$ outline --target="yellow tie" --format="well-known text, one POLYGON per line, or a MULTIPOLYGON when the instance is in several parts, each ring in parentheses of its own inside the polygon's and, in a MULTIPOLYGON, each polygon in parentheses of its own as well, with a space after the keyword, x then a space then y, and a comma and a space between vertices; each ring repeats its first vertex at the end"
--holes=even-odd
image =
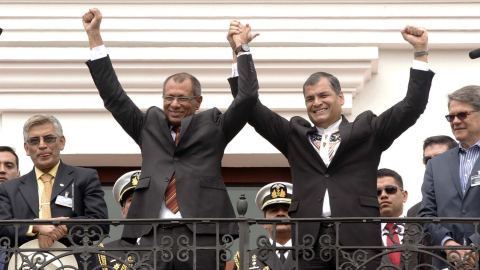
POLYGON ((41 201, 42 219, 48 219, 52 218, 51 214, 50 201, 51 201, 52 187, 51 181, 53 177, 52 175, 48 174, 44 174, 39 178, 43 181, 44 185, 44 189, 42 195, 41 201))

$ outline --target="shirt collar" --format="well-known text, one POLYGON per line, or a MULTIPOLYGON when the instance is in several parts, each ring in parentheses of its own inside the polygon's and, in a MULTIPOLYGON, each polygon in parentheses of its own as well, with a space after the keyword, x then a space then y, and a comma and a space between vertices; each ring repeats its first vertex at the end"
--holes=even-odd
MULTIPOLYGON (((466 150, 461 144, 461 142, 458 143, 460 151, 462 151, 466 152, 466 150)), ((475 146, 480 147, 480 142, 479 140, 476 144, 471 146, 471 147, 475 146)))
POLYGON ((340 119, 328 127, 327 128, 323 128, 316 126, 317 130, 318 133, 320 134, 331 133, 339 131, 339 128, 342 120, 342 116, 340 119))
MULTIPOLYGON (((387 229, 385 228, 387 224, 388 223, 383 223, 382 221, 381 225, 382 231, 387 231, 387 229)), ((397 226, 401 233, 402 231, 403 233, 404 228, 402 224, 397 224, 397 226)), ((405 216, 404 217, 403 213, 397 218, 404 218, 405 216)))
MULTIPOLYGON (((289 241, 284 244, 286 245, 282 245, 277 242, 277 245, 275 246, 280 247, 291 247, 292 245, 292 240, 290 239, 289 241)), ((270 244, 273 245, 273 239, 269 238, 270 244)))
MULTIPOLYGON (((60 161, 59 161, 56 166, 55 166, 47 173, 46 174, 49 174, 53 176, 53 178, 55 178, 58 171, 59 165, 60 165, 60 161)), ((46 173, 44 173, 39 169, 35 166, 35 172, 37 181, 41 176, 45 174, 46 173)))

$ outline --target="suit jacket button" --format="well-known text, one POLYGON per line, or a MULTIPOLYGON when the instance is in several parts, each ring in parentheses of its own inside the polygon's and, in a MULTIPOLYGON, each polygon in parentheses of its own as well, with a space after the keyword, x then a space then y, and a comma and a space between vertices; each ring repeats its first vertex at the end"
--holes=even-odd
POLYGON ((318 200, 320 203, 323 199, 324 198, 319 198, 318 200))
POLYGON ((329 178, 329 174, 325 174, 325 177, 328 178, 329 178))
POLYGON ((468 212, 464 209, 463 208, 462 214, 466 214, 468 212))
POLYGON ((165 178, 165 182, 169 182, 170 179, 167 177, 165 178))
POLYGON ((178 157, 174 157, 174 161, 178 161, 180 159, 178 157))

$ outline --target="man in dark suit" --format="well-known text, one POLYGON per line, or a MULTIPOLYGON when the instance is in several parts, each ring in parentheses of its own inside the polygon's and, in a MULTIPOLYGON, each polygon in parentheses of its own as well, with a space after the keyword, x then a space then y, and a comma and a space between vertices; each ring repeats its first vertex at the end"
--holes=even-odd
MULTIPOLYGON (((8 146, 0 146, 0 184, 6 181, 16 178, 20 177, 19 165, 19 161, 18 156, 13 148, 8 146)), ((5 265, 4 263, 6 259, 6 252, 0 252, 0 270, 3 270, 5 265)), ((2 248, 7 248, 6 246, 2 248)))
MULTIPOLYGON (((344 97, 338 80, 330 74, 322 72, 313 74, 304 85, 304 96, 308 114, 313 126, 306 120, 300 117, 294 117, 289 121, 269 109, 258 101, 248 121, 255 129, 260 134, 279 150, 288 160, 292 171, 294 191, 289 214, 293 218, 348 217, 379 217, 379 204, 375 193, 376 187, 376 173, 382 152, 389 148, 395 139, 416 122, 426 107, 431 83, 434 73, 428 70, 427 55, 428 40, 426 30, 418 27, 408 26, 401 31, 403 36, 415 49, 414 67, 410 72, 407 97, 377 117, 370 111, 363 112, 352 122, 341 116, 341 108, 344 102, 344 97)), ((307 262, 302 255, 298 257, 300 269, 318 269, 335 267, 337 263, 345 266, 357 263, 340 256, 340 262, 335 262, 335 253, 329 260, 320 258, 319 236, 326 235, 334 243, 339 232, 340 244, 344 246, 381 246, 380 229, 379 224, 367 223, 358 224, 352 223, 343 223, 340 228, 340 232, 335 231, 334 224, 327 222, 321 224, 317 223, 302 223, 299 227, 299 244, 303 244, 301 240, 309 234, 308 240, 315 243, 315 257, 307 262)), ((231 21, 230 33, 241 32, 243 27, 239 22, 231 21)), ((229 78, 234 96, 237 90, 237 78, 229 78)), ((374 269, 380 261, 374 261, 367 266, 374 269)), ((379 252, 373 250, 368 252, 370 256, 379 252)))
MULTIPOLYGON (((292 250, 278 248, 292 248, 291 235, 291 224, 276 224, 276 243, 275 252, 269 248, 273 249, 274 237, 273 224, 262 224, 269 234, 269 242, 266 242, 264 247, 268 249, 257 248, 250 251, 250 270, 255 268, 265 270, 292 270, 296 269, 296 263, 294 259, 292 250)), ((257 206, 264 214, 265 218, 276 218, 281 219, 290 218, 288 215, 288 209, 291 203, 293 187, 291 183, 281 182, 268 184, 260 189, 256 196, 256 202, 257 206)), ((240 269, 239 260, 239 251, 234 258, 235 263, 234 270, 240 269)))
POLYGON ((0 146, 0 184, 6 181, 16 178, 20 177, 19 164, 19 160, 17 155, 15 151, 12 147, 6 146, 0 146))
MULTIPOLYGON (((109 58, 102 50, 105 50, 100 34, 101 12, 97 9, 92 9, 83 16, 84 26, 87 32, 94 60, 86 62, 106 107, 118 122, 140 147, 143 159, 142 168, 142 176, 137 185, 131 207, 137 211, 130 211, 127 218, 235 218, 235 213, 221 176, 221 162, 226 146, 246 124, 248 117, 258 98, 258 87, 251 55, 242 56, 239 62, 240 81, 238 95, 223 115, 216 107, 195 115, 202 102, 200 83, 194 76, 184 73, 172 75, 165 80, 163 90, 163 110, 155 106, 148 109, 146 113, 142 112, 127 95, 119 83, 109 58)), ((172 237, 174 259, 167 262, 157 255, 157 267, 164 269, 193 269, 194 254, 189 253, 189 259, 184 262, 182 258, 177 258, 177 237, 185 234, 192 245, 193 239, 193 225, 169 224, 158 227, 159 242, 164 235, 172 237)), ((152 226, 125 226, 122 237, 135 240, 141 236, 141 245, 151 246, 154 240, 152 226)), ((197 236, 197 245, 214 247, 216 243, 215 237, 216 229, 215 224, 204 224, 196 227, 197 236)), ((212 250, 197 250, 196 255, 196 269, 216 269, 216 252, 212 250)), ((238 236, 238 225, 234 223, 220 223, 220 234, 238 236)), ((235 42, 239 44, 248 43, 248 31, 235 36, 235 42)), ((220 261, 220 269, 224 268, 225 262, 220 261)))
MULTIPOLYGON (((404 217, 403 210, 403 205, 408 201, 408 192, 404 190, 402 177, 395 171, 388 169, 381 169, 377 171, 377 195, 380 206, 380 216, 393 218, 404 217)), ((400 223, 381 223, 381 232, 383 245, 387 247, 396 244, 422 244, 422 236, 413 232, 422 231, 415 225, 407 225, 400 223)), ((387 269, 395 269, 395 265, 401 269, 410 270, 415 268, 421 261, 421 253, 408 251, 409 252, 398 252, 392 253, 382 256, 382 267, 393 266, 387 269)))
MULTIPOLYGON (((70 166, 60 161, 60 152, 64 149, 66 141, 60 123, 54 116, 46 114, 38 114, 29 118, 24 125, 24 145, 26 153, 30 156, 35 166, 31 172, 21 177, 0 184, 0 220, 31 219, 108 219, 108 213, 103 193, 96 170, 70 166)), ((61 226, 47 225, 25 225, 18 228, 18 246, 28 241, 38 237, 40 248, 47 248, 53 245, 54 241, 59 241, 68 247, 73 244, 66 238, 61 238, 75 225, 61 226)), ((13 245, 15 241, 15 228, 11 226, 0 226, 0 236, 8 237, 13 245)), ((109 230, 108 226, 102 225, 100 233, 107 234, 109 230)), ((80 237, 73 237, 76 243, 82 245, 80 237)), ((83 261, 77 253, 76 255, 79 265, 83 261)), ((95 261, 93 255, 86 260, 95 261)), ((93 267, 91 262, 89 268, 93 267)))
MULTIPOLYGON (((424 141, 423 146, 423 163, 426 167, 429 160, 442 153, 457 146, 457 142, 450 137, 443 135, 433 136, 429 137, 424 141)), ((407 217, 417 217, 421 206, 421 202, 419 202, 413 206, 409 209, 407 213, 407 217)))
MULTIPOLYGON (((449 217, 476 218, 480 217, 480 180, 480 162, 478 158, 480 151, 480 96, 480 86, 466 86, 448 95, 448 104, 449 114, 445 117, 450 124, 454 136, 459 143, 456 147, 441 154, 432 159, 427 163, 422 190, 423 199, 421 208, 419 212, 419 217, 437 217, 444 218, 449 217)), ((476 254, 468 250, 454 250, 452 246, 467 246, 475 244, 475 237, 479 237, 475 232, 474 225, 470 223, 427 223, 423 226, 431 235, 429 245, 446 246, 444 250, 434 251, 445 259, 433 258, 433 265, 438 268, 444 268, 451 265, 446 260, 446 255, 449 254, 449 259, 454 261, 457 267, 472 268, 476 263, 476 254)))

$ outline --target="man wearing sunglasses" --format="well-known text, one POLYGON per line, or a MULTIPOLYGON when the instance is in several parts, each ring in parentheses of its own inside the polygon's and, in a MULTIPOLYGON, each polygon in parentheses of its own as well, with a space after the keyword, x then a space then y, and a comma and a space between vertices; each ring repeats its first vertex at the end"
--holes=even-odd
POLYGON ((4 182, 15 178, 20 177, 19 164, 19 160, 17 155, 15 151, 12 147, 6 146, 0 146, 0 184, 4 182))
MULTIPOLYGON (((448 136, 442 135, 437 136, 433 136, 429 137, 424 141, 423 146, 423 163, 426 167, 429 160, 442 153, 450 149, 454 148, 459 144, 455 140, 448 136)), ((417 217, 422 202, 418 202, 418 203, 411 207, 407 212, 407 217, 417 217)))
MULTIPOLYGON (((104 199, 104 192, 101 187, 97 172, 95 170, 71 166, 64 163, 60 160, 60 152, 64 149, 66 142, 60 122, 54 116, 47 114, 38 114, 31 117, 25 122, 23 130, 25 151, 34 164, 33 170, 27 174, 15 179, 0 184, 0 220, 27 219, 108 219, 107 205, 104 199)), ((18 246, 37 238, 40 248, 47 248, 52 246, 56 240, 70 247, 71 243, 65 236, 73 225, 21 225, 18 229, 18 246)), ((15 228, 11 226, 0 226, 0 236, 9 238, 15 244, 15 228)), ((100 225, 102 231, 97 233, 108 234, 109 230, 109 225, 100 225)), ((74 236, 73 241, 80 245, 81 238, 74 236)), ((82 261, 80 254, 76 254, 77 261, 82 261)), ((93 269, 94 265, 90 263, 88 269, 93 269)), ((95 237, 89 240, 96 240, 95 237)))
MULTIPOLYGON (((380 217, 391 217, 393 218, 404 217, 403 212, 404 203, 406 203, 408 198, 408 192, 403 189, 403 181, 401 176, 395 171, 388 169, 381 169, 377 171, 377 196, 380 207, 380 217)), ((408 259, 408 268, 406 264, 405 257, 402 257, 400 251, 382 256, 382 264, 386 266, 390 265, 393 268, 384 268, 387 269, 394 269, 393 265, 400 267, 400 269, 414 269, 419 263, 421 259, 421 254, 413 251, 408 259)), ((397 243, 401 244, 404 237, 403 231, 405 230, 405 226, 403 224, 395 223, 382 223, 381 226, 382 230, 381 233, 383 245, 387 247, 397 243)), ((417 242, 415 241, 421 237, 419 235, 414 235, 412 241, 417 242)))
MULTIPOLYGON (((480 214, 480 162, 478 158, 480 150, 480 104, 480 86, 466 86, 448 95, 448 107, 449 113, 445 118, 450 124, 452 132, 459 144, 454 148, 443 153, 428 161, 422 188, 422 205, 419 213, 419 217, 427 217, 478 218, 480 214)), ((469 246, 475 243, 476 234, 473 224, 469 223, 458 224, 446 223, 431 223, 424 224, 425 230, 431 234, 429 245, 460 246, 469 246)), ((468 250, 458 250, 451 252, 453 248, 445 247, 444 251, 435 251, 438 255, 447 256, 461 266, 467 268, 473 267, 477 262, 475 258, 476 254, 468 250), (460 262, 459 254, 464 258, 466 262, 460 262)), ((446 268, 446 262, 433 257, 433 265, 438 268, 446 268)))
MULTIPOLYGON (((311 122, 297 116, 287 120, 258 101, 249 118, 249 123, 256 131, 273 145, 288 159, 292 173, 295 189, 289 211, 289 217, 296 218, 344 217, 379 217, 378 199, 375 194, 376 176, 381 154, 390 147, 394 140, 415 123, 426 108, 430 88, 434 73, 429 70, 427 58, 428 40, 427 31, 422 27, 408 26, 401 30, 404 39, 413 46, 414 67, 410 71, 410 79, 407 93, 404 99, 378 116, 368 111, 359 114, 353 122, 349 122, 341 113, 344 99, 339 80, 334 76, 325 72, 318 72, 311 75, 304 84, 303 91, 307 113, 311 122)), ((380 224, 365 224, 343 223, 337 231, 331 222, 321 223, 301 223, 298 227, 298 240, 293 235, 294 245, 303 244, 306 235, 313 236, 315 253, 313 260, 306 260, 303 255, 299 255, 298 260, 300 269, 327 269, 347 262, 344 256, 326 258, 320 254, 320 236, 326 235, 333 239, 338 235, 341 246, 381 246, 380 224)), ((237 76, 229 79, 233 95, 235 96, 239 85, 237 76)), ((236 21, 231 21, 231 33, 241 32, 244 26, 236 21)), ((376 269, 380 261, 373 259, 367 265, 367 269, 376 269)), ((369 258, 378 253, 378 250, 367 250, 369 258)), ((232 49, 236 46, 231 42, 232 49)))
MULTIPOLYGON (((120 85, 109 57, 106 53, 100 33, 100 24, 103 16, 98 9, 92 9, 83 16, 83 24, 89 38, 92 58, 87 64, 105 106, 123 128, 135 141, 141 149, 142 157, 142 174, 135 189, 135 193, 130 207, 137 210, 128 212, 127 219, 157 218, 161 219, 200 218, 235 218, 235 213, 221 175, 222 160, 226 146, 240 131, 246 124, 248 117, 258 98, 258 85, 255 74, 252 55, 247 54, 239 57, 240 86, 238 95, 223 114, 216 107, 196 114, 203 100, 200 84, 196 78, 186 73, 176 74, 167 78, 163 85, 163 110, 155 106, 150 107, 145 113, 136 106, 120 85)), ((157 256, 157 267, 163 269, 193 269, 194 257, 192 253, 187 260, 183 260, 177 238, 181 235, 186 235, 193 244, 193 224, 165 224, 157 228, 158 244, 165 235, 173 238, 173 260, 166 261, 165 256, 157 256)), ((154 243, 154 231, 150 225, 124 226, 123 237, 134 241, 141 237, 141 245, 152 247, 154 243)), ((215 246, 216 242, 216 224, 206 224, 196 227, 196 246, 215 246)), ((212 250, 200 250, 196 251, 196 269, 216 269, 216 252, 212 250)), ((238 225, 234 223, 220 223, 219 228, 220 235, 238 236, 238 225)), ((238 46, 250 42, 254 37, 249 30, 234 36, 235 42, 238 46)), ((225 262, 220 259, 220 269, 225 268, 225 262)))

